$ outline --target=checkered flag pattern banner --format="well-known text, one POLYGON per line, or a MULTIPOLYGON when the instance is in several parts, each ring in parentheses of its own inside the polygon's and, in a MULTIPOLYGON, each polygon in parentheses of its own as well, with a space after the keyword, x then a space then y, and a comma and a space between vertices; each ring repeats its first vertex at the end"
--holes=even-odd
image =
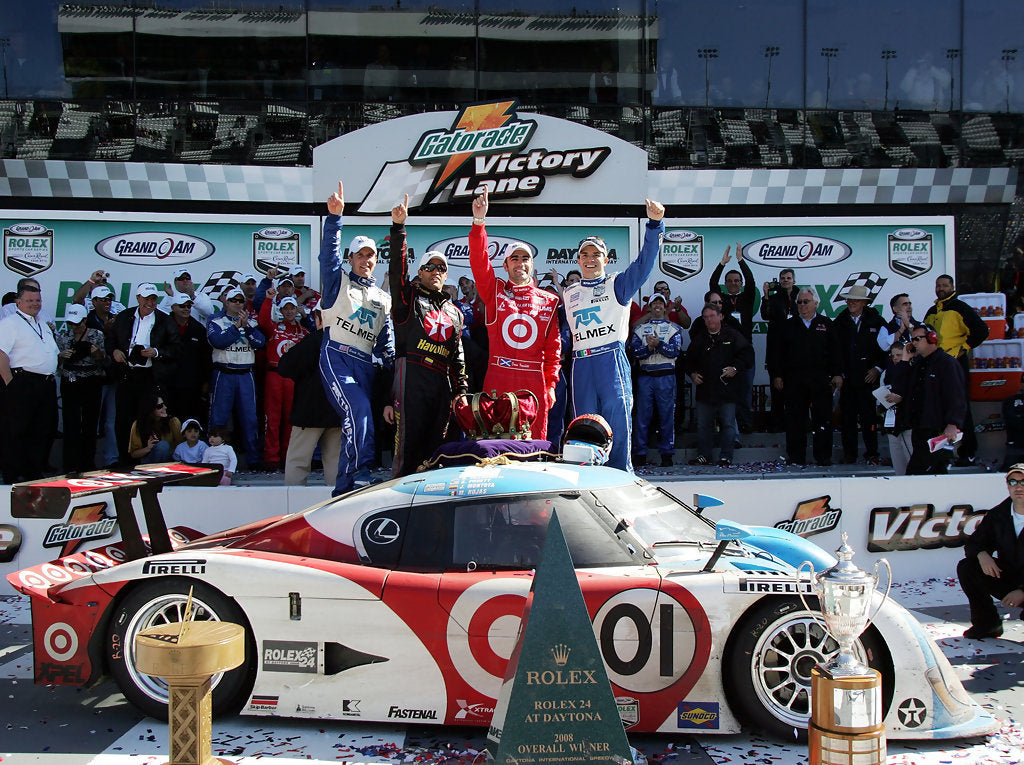
POLYGON ((359 208, 360 213, 388 213, 409 193, 409 208, 416 208, 425 201, 438 171, 438 164, 431 164, 415 168, 406 161, 398 161, 385 164, 359 208))
POLYGON ((199 291, 208 295, 212 298, 218 298, 227 287, 240 286, 241 282, 242 272, 230 270, 224 271, 214 272, 203 285, 199 291))
POLYGON ((869 294, 869 304, 872 304, 876 299, 887 279, 873 272, 856 272, 849 275, 840 289, 839 289, 833 302, 839 303, 844 300, 840 296, 845 294, 851 287, 859 285, 865 287, 869 294))

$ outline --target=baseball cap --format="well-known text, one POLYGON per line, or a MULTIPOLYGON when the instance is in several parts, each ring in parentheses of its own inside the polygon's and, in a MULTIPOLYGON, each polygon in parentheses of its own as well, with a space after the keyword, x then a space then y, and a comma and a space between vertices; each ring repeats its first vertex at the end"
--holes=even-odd
POLYGON ((77 323, 85 319, 87 315, 87 311, 83 305, 75 304, 71 304, 65 308, 65 321, 72 323, 77 323))
POLYGON ((194 425, 197 429, 201 430, 200 424, 197 420, 193 418, 189 418, 184 421, 181 425, 181 431, 184 431, 188 429, 190 425, 194 425))
POLYGON ((159 292, 154 284, 150 283, 141 283, 137 288, 135 293, 137 297, 145 297, 158 296, 159 292))
POLYGON ((524 242, 520 241, 515 241, 507 248, 505 258, 506 259, 517 251, 523 251, 528 253, 532 258, 534 254, 532 247, 524 242))
POLYGON ((306 268, 300 266, 291 270, 291 275, 306 274, 306 268))
POLYGON ((653 304, 656 300, 661 302, 667 306, 667 302, 662 294, 658 293, 655 293, 650 296, 648 303, 649 305, 653 304))
POLYGON ((1006 477, 1009 477, 1013 473, 1019 473, 1024 474, 1024 463, 1015 463, 1008 469, 1006 473, 1006 477))
POLYGON ((377 243, 371 238, 366 236, 360 235, 355 237, 354 237, 350 244, 349 249, 350 254, 355 253, 365 247, 371 248, 376 255, 377 251, 377 243))
POLYGON ((191 274, 189 268, 179 268, 174 272, 173 277, 174 280, 177 280, 183 276, 188 275, 191 279, 191 274))
POLYGON ((275 286, 279 287, 286 282, 294 286, 294 282, 291 276, 285 275, 278 279, 275 286))
POLYGON ((230 299, 234 297, 244 297, 244 293, 239 287, 235 286, 230 286, 222 295, 222 300, 226 300, 230 299))
POLYGON ((186 303, 194 301, 190 296, 185 293, 175 293, 171 299, 171 306, 178 306, 183 305, 186 303))
POLYGON ((258 282, 259 281, 255 275, 250 273, 245 273, 241 278, 240 283, 246 283, 252 281, 258 282))
POLYGON ((109 297, 112 298, 114 294, 112 289, 106 285, 98 285, 91 290, 90 297, 92 299, 100 298, 101 299, 109 297))
POLYGON ((286 305, 292 305, 298 307, 298 304, 295 298, 290 296, 284 298, 279 302, 278 306, 283 307, 286 305))
POLYGON ((589 236, 580 241, 578 246, 578 250, 582 250, 583 247, 587 245, 592 245, 603 255, 608 256, 608 248, 604 240, 597 236, 589 236))
POLYGON ((421 268, 432 260, 435 259, 440 259, 444 264, 447 269, 448 265, 448 259, 444 254, 436 250, 431 250, 426 252, 422 255, 418 264, 418 268, 421 268))

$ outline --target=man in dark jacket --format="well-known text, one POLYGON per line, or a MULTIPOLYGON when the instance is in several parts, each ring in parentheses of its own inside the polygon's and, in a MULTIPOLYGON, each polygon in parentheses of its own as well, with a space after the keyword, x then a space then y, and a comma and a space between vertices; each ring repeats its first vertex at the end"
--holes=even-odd
MULTIPOLYGON (((969 379, 970 363, 969 352, 986 340, 989 334, 988 327, 977 311, 960 299, 955 289, 952 276, 944 274, 936 278, 935 287, 936 301, 925 314, 924 321, 933 327, 938 336, 939 347, 959 362, 964 374, 965 379, 969 379)), ((972 414, 968 405, 963 426, 963 438, 958 451, 961 464, 973 463, 977 449, 977 439, 975 434, 972 414)))
POLYGON ((796 302, 798 315, 785 320, 774 335, 770 335, 768 349, 769 371, 774 391, 784 391, 786 403, 786 429, 787 460, 793 464, 806 465, 806 448, 807 424, 809 412, 813 427, 813 457, 819 466, 831 466, 832 438, 832 393, 843 386, 842 361, 837 333, 832 320, 817 313, 818 300, 813 290, 806 288, 799 291, 796 302))
POLYGON ((718 466, 728 467, 732 460, 735 438, 735 405, 743 393, 744 373, 753 363, 754 356, 752 347, 740 332, 723 324, 721 310, 718 305, 706 304, 701 314, 706 331, 693 338, 686 357, 686 367, 695 387, 699 456, 690 462, 696 465, 710 465, 713 445, 715 418, 720 422, 720 452, 718 466))
POLYGON ((323 465, 325 486, 335 487, 342 442, 342 432, 340 418, 334 407, 328 402, 321 379, 320 366, 321 347, 324 337, 320 309, 313 311, 317 329, 302 339, 280 358, 277 369, 279 375, 295 381, 294 397, 290 418, 291 429, 285 461, 285 485, 306 485, 315 449, 319 443, 323 465))
MULTIPOLYGON (((780 271, 778 280, 764 283, 760 311, 761 319, 768 323, 766 336, 767 346, 772 347, 786 319, 797 314, 796 307, 797 294, 799 290, 795 282, 795 271, 789 267, 780 271)), ((773 433, 786 428, 785 408, 785 390, 771 387, 771 412, 769 428, 773 433)))
POLYGON ((917 350, 917 358, 913 365, 907 389, 893 389, 899 398, 898 403, 907 398, 906 410, 912 433, 913 452, 907 467, 907 474, 943 474, 947 472, 951 451, 943 446, 932 451, 929 441, 940 436, 953 443, 959 431, 963 430, 967 408, 965 375, 957 361, 938 346, 938 335, 930 325, 923 324, 912 331, 911 339, 917 350))
POLYGON ((127 450, 131 425, 138 413, 139 400, 144 396, 166 388, 179 348, 179 336, 171 317, 157 309, 159 292, 153 283, 142 283, 136 290, 137 306, 121 312, 115 317, 112 329, 106 336, 107 354, 116 365, 114 374, 120 379, 116 393, 116 417, 115 426, 120 462, 128 464, 130 460, 127 450))
POLYGON ((977 639, 1001 636, 1004 630, 992 597, 1000 599, 1000 604, 1011 609, 1024 606, 1024 464, 1017 463, 1011 466, 1006 475, 1009 497, 998 505, 988 510, 978 526, 965 542, 965 556, 956 567, 959 582, 970 603, 971 625, 964 633, 964 638, 977 639))
POLYGON ((847 307, 838 314, 835 321, 843 356, 844 382, 840 396, 843 463, 850 464, 857 462, 857 444, 858 422, 865 446, 864 459, 872 465, 879 462, 878 440, 879 419, 876 413, 876 402, 873 394, 887 362, 887 355, 878 344, 878 334, 885 322, 875 309, 869 305, 869 292, 863 285, 855 285, 839 296, 847 302, 847 307))
MULTIPOLYGON (((737 264, 740 270, 731 269, 725 274, 724 291, 720 293, 723 301, 723 313, 739 321, 743 336, 749 345, 752 339, 754 307, 756 299, 756 289, 752 272, 743 257, 742 244, 737 241, 735 255, 737 264)), ((736 403, 736 414, 738 427, 741 432, 750 432, 752 424, 751 397, 754 372, 753 363, 741 373, 741 394, 736 403)), ((730 261, 730 248, 727 247, 722 259, 711 275, 709 281, 709 291, 719 291, 719 280, 724 269, 730 261)))
POLYGON ((168 399, 170 415, 178 417, 182 422, 189 418, 196 419, 205 430, 207 424, 208 402, 204 400, 208 388, 212 363, 206 328, 192 315, 193 301, 187 293, 176 293, 170 300, 172 320, 179 336, 179 351, 174 373, 170 378, 165 392, 168 399))

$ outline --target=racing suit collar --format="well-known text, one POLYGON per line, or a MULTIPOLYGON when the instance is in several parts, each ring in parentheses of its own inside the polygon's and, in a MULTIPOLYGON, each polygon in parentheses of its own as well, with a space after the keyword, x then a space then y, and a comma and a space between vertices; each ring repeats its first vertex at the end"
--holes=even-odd
POLYGON ((607 274, 601 277, 593 279, 582 279, 580 283, 581 284, 586 287, 593 287, 598 285, 604 282, 608 278, 607 274))
POLYGON ((367 277, 362 277, 350 271, 348 272, 349 276, 352 281, 364 287, 371 287, 376 286, 376 281, 373 276, 367 277))

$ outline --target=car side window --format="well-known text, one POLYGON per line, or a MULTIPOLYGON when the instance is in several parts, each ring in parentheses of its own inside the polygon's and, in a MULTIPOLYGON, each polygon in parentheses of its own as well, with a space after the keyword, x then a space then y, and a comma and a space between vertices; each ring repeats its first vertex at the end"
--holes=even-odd
POLYGON ((455 511, 453 563, 459 567, 490 569, 495 568, 529 569, 537 565, 552 507, 550 500, 532 499, 500 498, 492 501, 459 504, 455 511))
POLYGON ((360 553, 374 566, 393 566, 398 563, 402 547, 408 535, 408 527, 409 507, 401 507, 388 509, 365 517, 360 527, 360 539, 363 549, 360 553))
POLYGON ((405 543, 402 548, 399 564, 399 568, 416 571, 439 572, 452 568, 452 542, 453 508, 449 503, 439 503, 413 507, 410 512, 405 543))

